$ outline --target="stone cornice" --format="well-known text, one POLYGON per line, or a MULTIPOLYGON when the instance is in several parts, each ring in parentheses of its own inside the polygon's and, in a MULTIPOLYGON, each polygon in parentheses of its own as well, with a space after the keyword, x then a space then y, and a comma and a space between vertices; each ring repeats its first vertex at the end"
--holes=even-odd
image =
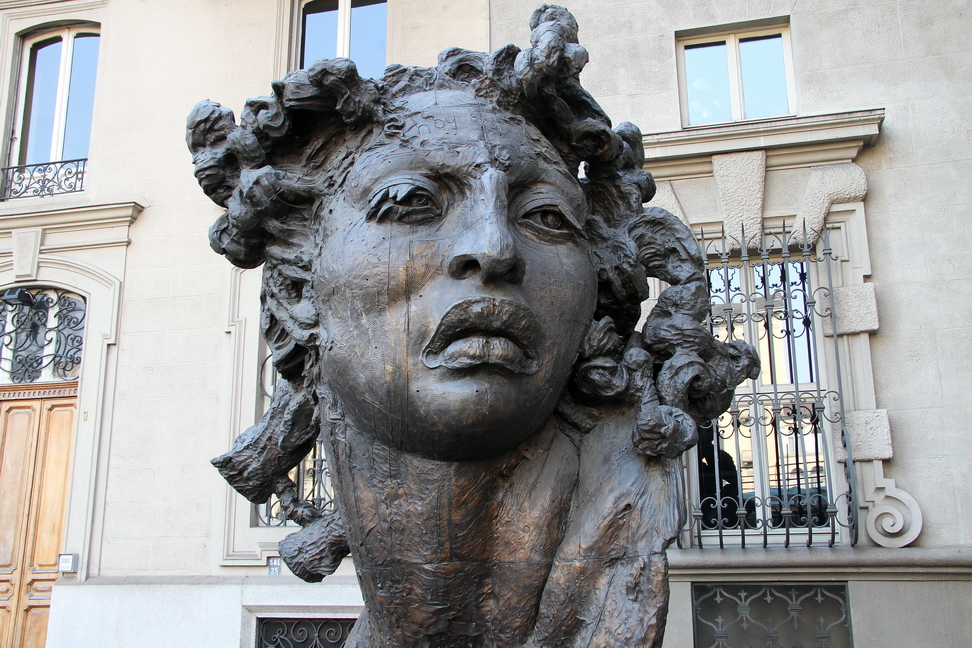
POLYGON ((879 134, 884 117, 884 109, 877 109, 803 117, 791 117, 753 122, 745 122, 643 135, 646 158, 645 166, 659 181, 712 175, 712 155, 754 150, 766 150, 766 168, 788 168, 851 162, 865 145, 873 144, 879 134))
POLYGON ((32 228, 57 229, 80 229, 98 226, 130 225, 144 208, 136 202, 68 207, 44 211, 37 211, 6 214, 0 213, 0 234, 17 229, 32 228))

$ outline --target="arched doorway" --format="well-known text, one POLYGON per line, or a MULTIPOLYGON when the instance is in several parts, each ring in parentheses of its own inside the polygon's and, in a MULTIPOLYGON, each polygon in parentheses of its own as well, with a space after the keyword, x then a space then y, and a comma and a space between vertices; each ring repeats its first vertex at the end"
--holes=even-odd
POLYGON ((0 645, 18 648, 43 648, 46 639, 47 619, 53 585, 58 576, 57 558, 62 548, 76 422, 78 377, 80 372, 86 303, 80 295, 56 288, 40 287, 7 289, 0 297, 0 522, 0 645))

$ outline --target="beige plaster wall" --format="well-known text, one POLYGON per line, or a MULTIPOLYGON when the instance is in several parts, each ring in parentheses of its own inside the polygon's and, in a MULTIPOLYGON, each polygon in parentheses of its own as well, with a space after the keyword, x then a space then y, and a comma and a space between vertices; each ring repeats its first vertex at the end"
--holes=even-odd
POLYGON ((91 186, 100 201, 119 201, 136 197, 146 208, 132 228, 117 349, 118 360, 100 555, 92 573, 104 575, 163 574, 207 574, 217 571, 225 485, 207 461, 226 449, 228 408, 233 379, 228 362, 230 339, 226 332, 230 265, 209 249, 206 231, 221 210, 203 195, 196 184, 184 140, 185 116, 196 101, 211 97, 239 113, 245 98, 269 93, 269 81, 275 77, 274 60, 279 17, 276 0, 257 0, 244 3, 112 0, 105 16, 91 154, 91 186))
MULTIPOLYGON (((229 447, 233 386, 233 339, 229 333, 231 265, 209 249, 206 231, 221 211, 204 196, 192 176, 191 158, 184 144, 185 117, 195 102, 209 97, 231 108, 238 116, 246 98, 270 93, 270 81, 280 75, 280 61, 286 59, 292 4, 289 0, 253 0, 243 3, 213 2, 114 0, 104 6, 101 56, 91 151, 90 199, 103 202, 136 200, 146 207, 131 231, 118 346, 118 368, 110 442, 105 458, 108 464, 103 523, 95 547, 92 575, 166 575, 227 573, 221 566, 226 486, 208 461, 229 447)), ((389 60, 410 64, 434 64, 439 50, 454 44, 482 50, 488 45, 487 2, 445 3, 426 0, 391 0, 389 7, 389 60)), ((257 334, 253 320, 236 334, 257 334)))
POLYGON ((389 38, 388 57, 389 63, 398 63, 403 65, 432 66, 436 64, 439 51, 451 47, 459 47, 475 51, 486 51, 489 46, 489 0, 471 0, 460 2, 444 2, 440 0, 389 0, 389 38))
MULTIPOLYGON (((104 397, 105 416, 98 423, 96 451, 78 455, 73 477, 90 501, 73 501, 67 517, 71 531, 65 551, 80 554, 88 574, 204 574, 214 569, 214 532, 223 522, 216 505, 223 488, 206 461, 227 445, 221 422, 231 381, 225 366, 228 266, 208 250, 205 232, 219 210, 202 196, 192 177, 190 158, 184 143, 185 114, 197 100, 214 95, 239 111, 243 98, 265 92, 272 74, 278 11, 277 1, 239 3, 100 1, 64 3, 0 2, 5 40, 0 60, 6 75, 17 65, 8 54, 18 50, 15 34, 59 20, 88 20, 103 25, 86 187, 84 193, 3 203, 3 215, 55 208, 87 207, 115 203, 137 203, 146 207, 128 233, 131 242, 125 256, 122 249, 64 252, 123 282, 117 342, 110 350, 104 397), (86 530, 89 507, 93 510, 92 527, 86 530)), ((93 361, 95 349, 86 348, 86 366, 93 361)))

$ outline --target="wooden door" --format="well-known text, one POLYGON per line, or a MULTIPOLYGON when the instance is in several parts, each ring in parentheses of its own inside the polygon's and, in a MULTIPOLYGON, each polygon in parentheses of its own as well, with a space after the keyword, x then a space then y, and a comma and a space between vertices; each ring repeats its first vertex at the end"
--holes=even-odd
MULTIPOLYGON (((43 648, 46 640, 47 621, 52 588, 57 576, 57 559, 63 540, 65 513, 70 471, 76 411, 76 398, 24 398, 0 400, 0 646, 15 648, 43 648)), ((27 389, 17 395, 32 395, 27 389)), ((11 395, 0 392, 0 398, 11 395)))

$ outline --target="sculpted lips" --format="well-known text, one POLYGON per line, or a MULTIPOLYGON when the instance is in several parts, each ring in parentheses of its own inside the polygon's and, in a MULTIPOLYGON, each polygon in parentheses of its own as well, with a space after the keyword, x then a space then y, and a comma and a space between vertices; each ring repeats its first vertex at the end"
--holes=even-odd
POLYGON ((448 310, 442 318, 423 354, 423 360, 428 368, 444 367, 452 369, 462 369, 484 364, 501 366, 515 373, 532 374, 537 370, 536 352, 535 348, 539 328, 535 316, 526 306, 514 301, 489 298, 471 298, 459 301, 448 310))

